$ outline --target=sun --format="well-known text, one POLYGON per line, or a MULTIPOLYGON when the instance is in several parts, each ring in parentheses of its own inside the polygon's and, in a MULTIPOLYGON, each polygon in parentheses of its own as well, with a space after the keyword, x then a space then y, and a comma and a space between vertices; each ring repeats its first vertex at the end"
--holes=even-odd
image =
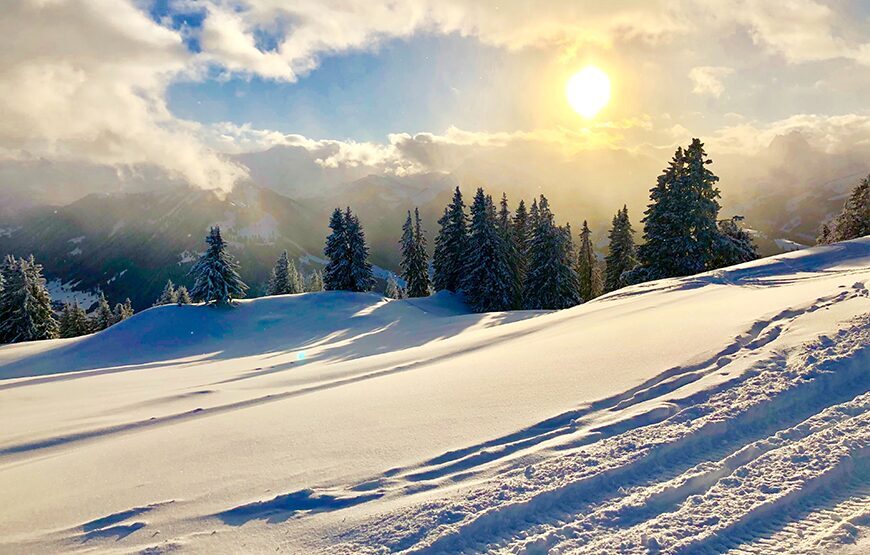
POLYGON ((594 66, 589 66, 574 74, 568 81, 566 88, 567 99, 572 108, 579 114, 586 118, 592 118, 603 108, 607 105, 610 97, 610 81, 606 73, 594 66))

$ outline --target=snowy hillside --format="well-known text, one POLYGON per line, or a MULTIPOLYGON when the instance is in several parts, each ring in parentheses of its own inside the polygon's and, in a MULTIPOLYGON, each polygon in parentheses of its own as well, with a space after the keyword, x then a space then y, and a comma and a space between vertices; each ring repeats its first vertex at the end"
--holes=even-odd
POLYGON ((236 309, 167 306, 151 309, 91 337, 0 346, 0 552, 298 552, 713 553, 822 552, 870 549, 870 237, 846 243, 803 250, 687 278, 658 281, 628 288, 565 311, 468 314, 458 300, 442 294, 427 299, 390 301, 369 294, 319 293, 242 301, 236 309))

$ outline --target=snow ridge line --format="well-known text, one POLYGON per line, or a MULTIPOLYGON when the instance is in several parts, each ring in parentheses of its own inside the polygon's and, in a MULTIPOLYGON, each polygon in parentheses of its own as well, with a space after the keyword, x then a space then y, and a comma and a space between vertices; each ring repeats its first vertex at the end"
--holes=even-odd
POLYGON ((512 531, 533 525, 548 512, 558 513, 566 501, 576 501, 586 495, 596 496, 617 477, 622 481, 646 467, 651 472, 657 464, 669 465, 667 458, 677 459, 694 449, 709 450, 713 443, 734 434, 747 433, 753 423, 762 425, 774 414, 790 407, 805 417, 808 398, 829 398, 832 392, 840 392, 839 396, 849 398, 868 389, 868 377, 860 363, 866 364, 870 317, 864 316, 839 331, 835 342, 823 335, 788 362, 784 356, 774 354, 740 384, 716 394, 703 404, 688 407, 661 423, 629 431, 587 446, 572 453, 509 473, 489 484, 466 493, 461 499, 436 501, 380 519, 369 527, 346 534, 344 546, 336 546, 336 551, 358 551, 374 543, 383 546, 380 551, 436 552, 485 549, 512 531), (845 368, 826 370, 831 362, 854 361, 845 368), (408 521, 416 523, 414 529, 407 528, 408 521))

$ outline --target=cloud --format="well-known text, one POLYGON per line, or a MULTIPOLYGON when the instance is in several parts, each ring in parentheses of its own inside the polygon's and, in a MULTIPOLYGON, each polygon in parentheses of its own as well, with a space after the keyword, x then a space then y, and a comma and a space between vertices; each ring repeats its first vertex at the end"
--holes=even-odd
POLYGON ((0 156, 25 158, 40 157, 61 160, 86 160, 93 163, 118 166, 147 164, 159 167, 172 176, 203 188, 227 190, 245 174, 244 169, 204 146, 198 137, 199 125, 174 118, 164 102, 167 83, 189 70, 191 57, 178 34, 157 24, 129 2, 113 0, 12 0, 5 3, 0 32, 0 156))
POLYGON ((688 76, 693 83, 693 93, 701 95, 707 95, 719 98, 724 91, 723 79, 735 71, 732 68, 720 66, 699 66, 691 69, 688 76))

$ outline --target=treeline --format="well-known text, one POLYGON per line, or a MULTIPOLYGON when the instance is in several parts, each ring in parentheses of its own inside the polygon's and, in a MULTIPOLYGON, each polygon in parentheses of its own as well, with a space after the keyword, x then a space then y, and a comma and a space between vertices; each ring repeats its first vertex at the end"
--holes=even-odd
POLYGON ((102 292, 96 308, 89 314, 75 301, 65 304, 59 316, 54 313, 51 297, 47 289, 41 266, 32 255, 27 258, 16 258, 10 255, 4 259, 0 271, 0 343, 13 343, 37 340, 74 337, 103 330, 133 315, 134 311, 129 298, 123 303, 117 303, 113 310, 102 292))

